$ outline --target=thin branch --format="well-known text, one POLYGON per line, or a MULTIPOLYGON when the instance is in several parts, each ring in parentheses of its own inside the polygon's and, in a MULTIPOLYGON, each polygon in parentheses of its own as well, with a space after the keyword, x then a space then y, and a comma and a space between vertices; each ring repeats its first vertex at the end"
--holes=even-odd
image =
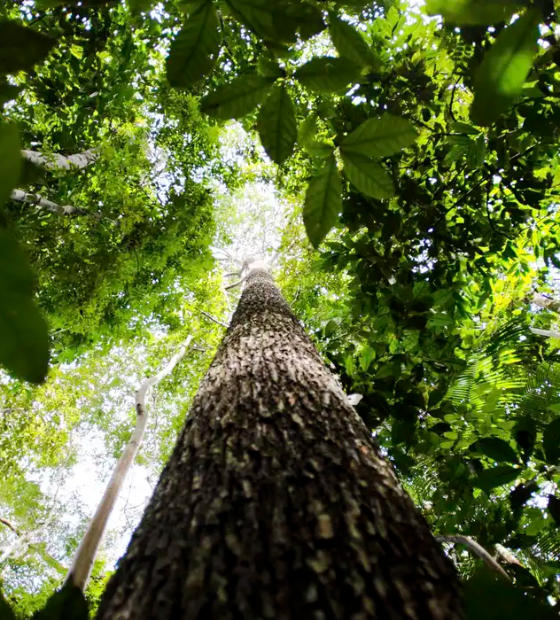
POLYGON ((44 168, 48 170, 62 170, 83 169, 96 161, 99 156, 99 150, 94 148, 80 153, 67 156, 55 153, 46 155, 40 152, 28 150, 22 150, 21 153, 24 158, 36 165, 44 168))
POLYGON ((471 538, 463 535, 450 535, 446 536, 437 536, 436 540, 440 542, 444 542, 460 544, 464 545, 477 556, 480 557, 489 568, 498 572, 509 581, 511 581, 510 577, 496 561, 481 545, 471 538))
POLYGON ((550 330, 546 330, 534 328, 530 328, 530 331, 534 334, 546 337, 559 339, 560 337, 560 331, 550 330))
POLYGON ((227 329, 228 325, 206 312, 201 310, 200 313, 207 318, 217 324, 227 329))
POLYGON ((245 278, 242 278, 242 279, 232 284, 225 287, 223 288, 227 291, 228 291, 241 285, 242 285, 245 280, 245 278))
POLYGON ((11 530, 16 534, 21 537, 21 534, 19 530, 12 523, 6 519, 0 517, 0 522, 11 530))
POLYGON ((16 189, 11 192, 11 199, 15 201, 30 204, 53 213, 61 215, 95 215, 86 210, 69 205, 60 205, 42 197, 37 194, 28 193, 23 190, 16 189))

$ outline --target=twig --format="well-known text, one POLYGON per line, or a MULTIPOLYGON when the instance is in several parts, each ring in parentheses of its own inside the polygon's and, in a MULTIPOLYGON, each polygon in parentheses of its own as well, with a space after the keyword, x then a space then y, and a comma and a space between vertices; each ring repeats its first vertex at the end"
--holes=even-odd
POLYGON ((489 568, 498 572, 510 582, 511 578, 489 553, 480 545, 476 541, 469 537, 461 535, 449 535, 447 536, 439 536, 435 538, 439 542, 444 542, 460 544, 464 545, 477 556, 480 557, 489 568))
POLYGON ((242 278, 242 279, 235 283, 224 287, 224 290, 228 291, 241 285, 245 280, 245 278, 242 278))
POLYGON ((228 325, 204 311, 200 310, 200 313, 207 318, 217 324, 227 329, 228 325))

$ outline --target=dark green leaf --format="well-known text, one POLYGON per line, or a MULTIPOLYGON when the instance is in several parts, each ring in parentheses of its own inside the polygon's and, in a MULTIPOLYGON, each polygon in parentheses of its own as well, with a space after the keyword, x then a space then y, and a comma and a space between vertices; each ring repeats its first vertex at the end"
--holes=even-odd
POLYGON ((526 3, 522 0, 426 0, 426 10, 429 15, 442 15, 445 20, 451 23, 471 25, 484 24, 491 24, 501 22, 508 19, 519 9, 526 3))
POLYGON ((47 326, 33 300, 33 277, 26 257, 11 232, 0 224, 0 362, 10 372, 17 377, 35 383, 41 383, 45 378, 48 369, 49 347, 47 326))
POLYGON ((303 216, 308 237, 314 247, 317 248, 330 230, 335 224, 342 209, 342 183, 334 155, 325 160, 325 164, 319 173, 311 179, 306 195, 303 216))
POLYGON ((240 21, 258 36, 265 40, 270 40, 285 43, 290 43, 296 40, 297 21, 285 12, 281 4, 276 0, 226 0, 227 4, 240 21))
POLYGON ((533 493, 537 491, 539 487, 538 483, 534 480, 525 483, 521 483, 517 485, 513 491, 511 491, 509 495, 510 505, 513 511, 519 511, 524 504, 529 500, 533 493))
POLYGON ((16 617, 7 601, 0 590, 0 620, 16 620, 16 617))
POLYGON ((206 2, 196 8, 189 17, 181 30, 172 42, 167 63, 167 78, 172 87, 189 87, 211 72, 218 57, 221 39, 219 21, 216 11, 212 3, 206 2))
POLYGON ((496 437, 487 437, 479 440, 470 446, 470 449, 478 452, 498 462, 503 462, 518 463, 518 458, 516 452, 506 441, 496 437))
POLYGON ((380 157, 394 154, 414 143, 418 135, 411 122, 405 119, 387 113, 378 118, 373 118, 364 122, 353 132, 345 138, 340 147, 342 153, 359 153, 371 157, 380 157))
POLYGON ((508 466, 499 466, 482 471, 472 482, 475 487, 488 491, 492 490, 493 488, 507 484, 515 480, 520 475, 521 470, 508 466))
POLYGON ((344 165, 344 172, 349 180, 358 190, 366 195, 379 199, 388 199, 394 195, 394 186, 392 180, 382 166, 369 158, 357 153, 346 153, 342 152, 342 157, 344 165))
POLYGON ((158 0, 128 0, 128 5, 133 15, 136 15, 142 12, 148 12, 154 7, 158 0))
POLYGON ((548 510, 556 525, 560 527, 560 499, 553 495, 549 495, 548 510))
POLYGON ((284 81, 273 88, 261 107, 257 121, 257 126, 261 141, 269 157, 277 164, 283 163, 292 153, 297 137, 297 127, 293 105, 284 81))
POLYGON ((554 466, 560 462, 560 417, 554 420, 546 426, 543 432, 543 446, 547 463, 554 466))
POLYGON ((30 70, 35 64, 43 61, 55 44, 55 40, 31 29, 23 26, 16 22, 4 20, 0 22, 0 74, 15 73, 30 70))
POLYGON ((260 75, 266 77, 277 78, 282 77, 283 71, 281 67, 274 61, 263 56, 261 56, 257 62, 257 70, 260 75))
POLYGON ((516 21, 501 32, 492 46, 486 53, 481 64, 477 70, 474 82, 474 99, 471 109, 471 119, 478 125, 491 125, 503 112, 509 108, 521 92, 524 83, 531 69, 538 47, 537 41, 539 37, 539 24, 541 20, 541 12, 537 9, 530 9, 516 21))
POLYGON ((231 83, 220 87, 208 95, 202 100, 201 107, 202 111, 214 117, 224 119, 240 118, 253 110, 265 97, 275 80, 272 78, 262 77, 255 74, 238 78, 231 83))
POLYGON ((297 2, 286 7, 286 11, 289 15, 294 17, 296 21, 298 31, 303 39, 306 40, 323 31, 326 27, 322 17, 322 13, 320 9, 305 2, 297 2))
POLYGON ((16 98, 18 94, 22 91, 22 87, 18 86, 11 85, 6 83, 0 83, 0 106, 7 102, 12 100, 16 98))
POLYGON ((296 71, 295 76, 303 85, 312 90, 320 92, 338 92, 345 91, 349 85, 357 80, 361 73, 360 66, 345 58, 321 57, 312 59, 296 71))
POLYGON ((515 440, 522 454, 524 462, 527 462, 533 452, 536 439, 536 424, 532 418, 521 418, 516 424, 513 432, 515 440))
POLYGON ((329 18, 329 31, 334 45, 341 57, 346 57, 351 61, 361 66, 374 66, 379 63, 376 57, 360 32, 346 22, 338 18, 335 14, 331 14, 329 18))
POLYGON ((89 615, 87 602, 81 590, 71 582, 66 582, 62 588, 51 596, 43 609, 37 612, 32 616, 32 620, 88 620, 89 615))
POLYGON ((523 589, 514 586, 502 576, 486 567, 481 567, 465 584, 464 600, 466 604, 466 620, 553 620, 558 618, 557 614, 551 606, 526 594, 523 589))
POLYGON ((22 159, 20 149, 20 144, 18 132, 15 126, 11 125, 0 125, 0 209, 4 204, 17 184, 21 173, 22 165, 22 159))

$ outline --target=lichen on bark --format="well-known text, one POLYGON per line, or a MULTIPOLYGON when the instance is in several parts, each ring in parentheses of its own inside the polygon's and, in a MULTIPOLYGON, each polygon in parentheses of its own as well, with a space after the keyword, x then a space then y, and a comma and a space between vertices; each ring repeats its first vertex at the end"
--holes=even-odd
POLYGON ((358 416, 265 270, 257 269, 250 272, 237 311, 212 364, 201 385, 184 428, 142 520, 102 600, 98 616, 101 620, 290 619, 456 620, 463 618, 457 577, 452 566, 379 451, 370 433, 358 416))

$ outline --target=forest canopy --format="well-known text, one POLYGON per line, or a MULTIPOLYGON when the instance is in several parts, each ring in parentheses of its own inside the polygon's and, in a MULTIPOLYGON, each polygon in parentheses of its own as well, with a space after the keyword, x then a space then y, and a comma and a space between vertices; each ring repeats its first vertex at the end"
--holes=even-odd
POLYGON ((134 427, 134 393, 144 377, 154 375, 189 337, 185 359, 150 394, 148 430, 112 519, 86 593, 91 613, 146 504, 239 297, 242 262, 255 254, 268 260, 279 287, 374 436, 468 585, 468 618, 525 617, 557 617, 560 573, 560 234, 558 204, 560 192, 560 10, 552 0, 304 0, 7 0, 0 8, 0 575, 2 591, 18 619, 31 617, 61 584, 111 471, 134 427), (497 595, 492 576, 479 572, 485 561, 465 540, 488 552, 510 580, 497 595))

